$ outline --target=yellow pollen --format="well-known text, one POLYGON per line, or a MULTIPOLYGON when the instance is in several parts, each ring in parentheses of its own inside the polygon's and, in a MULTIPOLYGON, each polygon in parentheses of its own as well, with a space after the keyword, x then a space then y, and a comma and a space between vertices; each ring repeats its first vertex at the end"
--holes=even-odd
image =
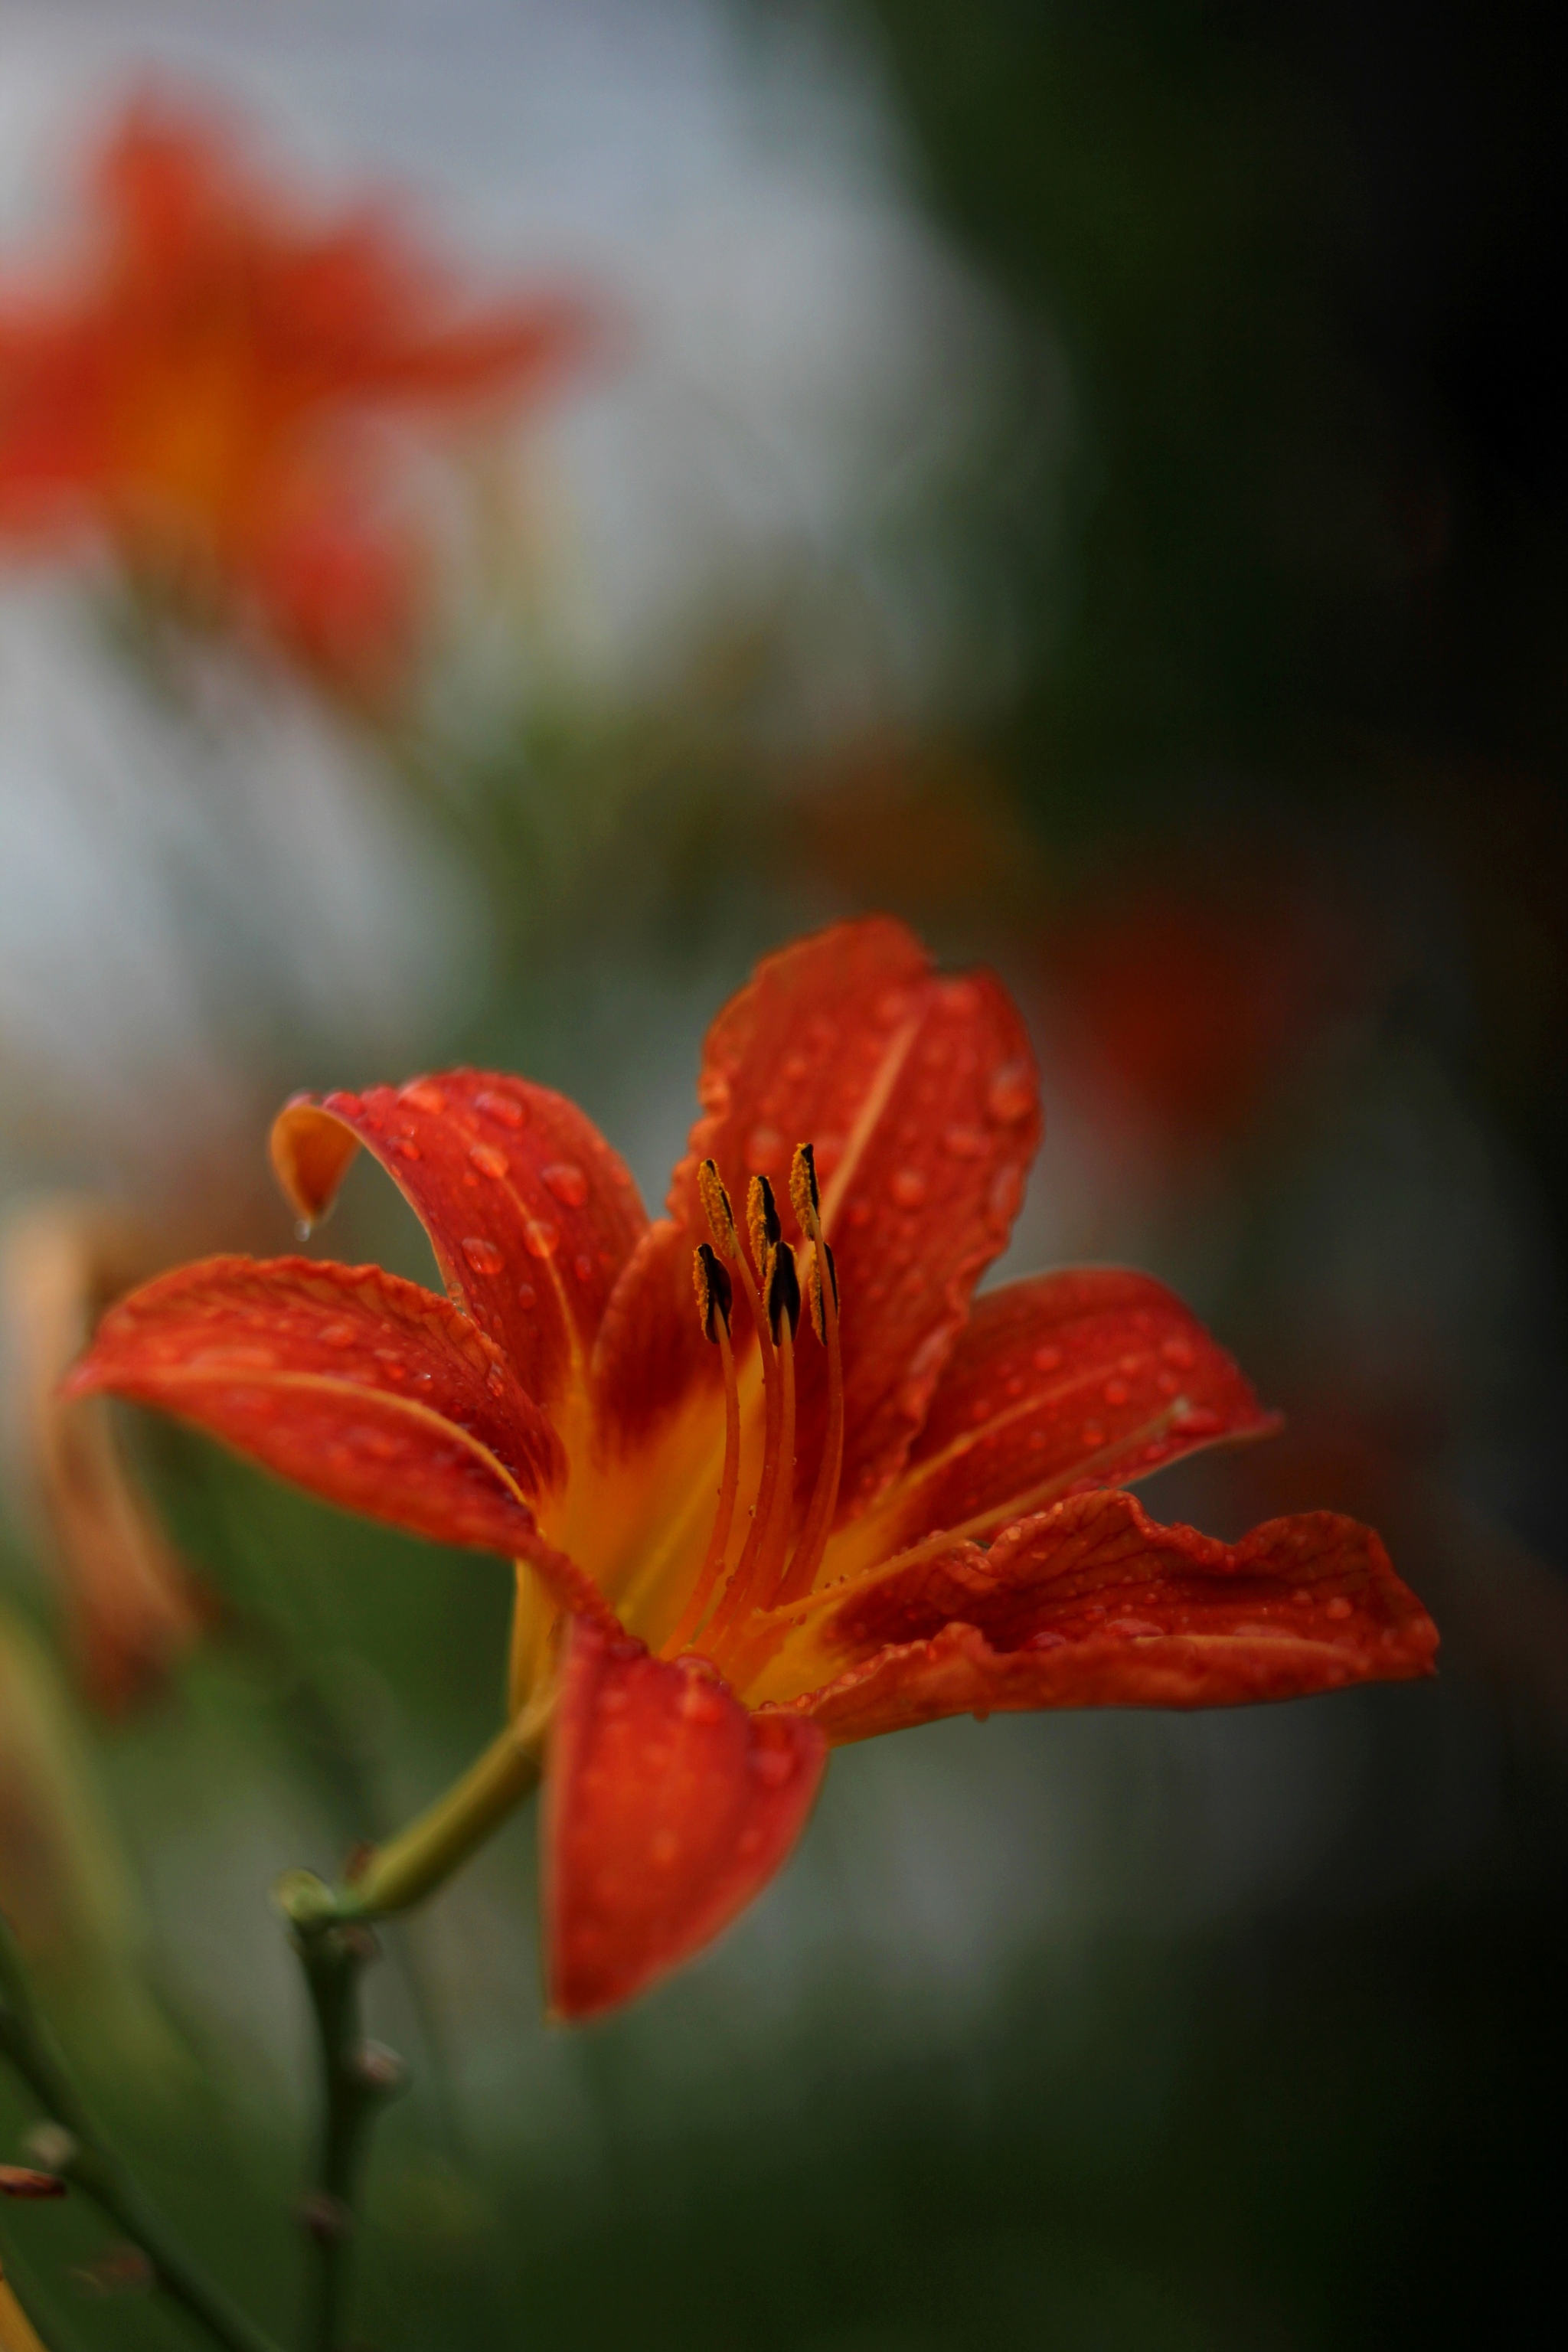
POLYGON ((721 1320, 726 1334, 731 1330, 733 1289, 729 1276, 711 1246, 705 1243, 699 1245, 693 1255, 693 1278, 700 1320, 705 1337, 710 1343, 716 1341, 715 1319, 721 1320))
POLYGON ((698 1191, 714 1244, 721 1256, 731 1260, 739 1256, 739 1244, 731 1201, 713 1160, 708 1158, 700 1163, 697 1175, 698 1191))
POLYGON ((797 1253, 783 1240, 773 1188, 763 1176, 752 1179, 747 1200, 748 1235, 757 1282, 727 1220, 729 1198, 712 1161, 702 1163, 698 1181, 718 1254, 731 1241, 736 1275, 745 1289, 758 1332, 764 1387, 763 1451, 751 1523, 738 1559, 719 1591, 734 1517, 740 1452, 738 1391, 729 1338, 728 1287, 719 1258, 705 1244, 698 1250, 693 1277, 702 1326, 721 1348, 725 1368, 726 1444, 718 1509, 706 1557, 664 1654, 672 1655, 701 1636, 704 1649, 731 1672, 761 1664, 779 1636, 774 1626, 752 1632, 756 1615, 810 1591, 822 1561, 836 1510, 844 1455, 844 1397, 837 1273, 821 1225, 820 1199, 811 1146, 804 1145, 795 1152, 789 1189, 808 1255, 797 1270, 797 1253), (790 1532, 795 1513, 796 1393, 794 1349, 803 1298, 801 1275, 813 1327, 827 1355, 828 1390, 825 1442, 809 1505, 791 1559, 790 1532))

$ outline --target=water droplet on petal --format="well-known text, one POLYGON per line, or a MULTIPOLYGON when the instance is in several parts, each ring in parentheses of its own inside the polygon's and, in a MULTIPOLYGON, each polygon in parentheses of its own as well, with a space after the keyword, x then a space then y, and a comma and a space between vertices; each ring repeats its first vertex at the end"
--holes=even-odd
POLYGON ((399 1156, 407 1160, 417 1161, 423 1158, 420 1147, 413 1138, 405 1135, 399 1135, 393 1139, 392 1150, 399 1156))
POLYGON ((927 1178, 922 1171, 910 1168, 896 1171, 890 1181, 889 1190, 896 1204, 906 1209, 916 1209, 925 1201, 928 1189, 927 1178))
POLYGON ((750 1761, 752 1770, 764 1786, 773 1789, 782 1788, 794 1777, 796 1769, 796 1759, 793 1749, 781 1747, 758 1747, 752 1750, 750 1761))
POLYGON ((1182 1368, 1191 1367, 1195 1360, 1194 1349, 1187 1340, 1177 1338, 1172 1338, 1163 1341, 1161 1351, 1168 1362, 1182 1368))
POLYGON ((1066 1637, 1058 1633, 1048 1631, 1040 1631, 1030 1636, 1022 1646, 1028 1651, 1040 1652, 1066 1646, 1066 1637))
POLYGON ((1043 1372, 1049 1372, 1059 1369, 1063 1360, 1061 1349, 1044 1344, 1034 1351, 1033 1361, 1036 1369, 1043 1372))
POLYGON ((342 1319, 331 1321, 321 1327, 318 1336, 322 1344, 336 1349, 343 1349, 353 1345, 359 1335, 355 1324, 342 1319))
POLYGON ((532 1284, 526 1282, 519 1286, 517 1297, 520 1304, 526 1308, 531 1308, 537 1304, 537 1291, 532 1284))
POLYGON ((1327 1602, 1324 1614, 1331 1619, 1340 1622, 1347 1620, 1352 1615, 1352 1605, 1350 1601, 1342 1596, 1335 1596, 1327 1602))
POLYGON ((946 1126, 942 1137, 943 1149, 951 1155, 957 1158, 973 1160, 985 1157, 991 1149, 990 1142, 984 1130, 970 1125, 955 1123, 946 1126))
POLYGON ((1116 1407, 1127 1403, 1130 1392, 1125 1381, 1113 1381, 1107 1383, 1104 1391, 1104 1401, 1109 1406, 1116 1407))
POLYGON ((595 1270, 595 1265, 592 1256, 584 1253, 577 1255, 574 1262, 574 1270, 578 1281, 586 1282, 591 1278, 595 1270))
POLYGON ((725 1713, 725 1702, 722 1694, 701 1679, 693 1678, 689 1680, 679 1702, 679 1711, 686 1721, 698 1724, 715 1724, 722 1720, 725 1713))
POLYGON ((531 1220, 525 1224, 523 1235, 525 1244, 530 1253, 540 1259, 552 1257, 560 1243, 560 1228, 549 1220, 531 1220))
POLYGON ((1100 1423, 1093 1422, 1088 1422, 1083 1426, 1081 1432, 1082 1443, 1091 1447, 1097 1447, 1105 1441, 1105 1431, 1100 1423))
POLYGON ((588 1180, 582 1168, 574 1161, 559 1161, 545 1166, 541 1172, 542 1182, 558 1201, 570 1208, 580 1208, 586 1202, 589 1192, 588 1180))
POLYGON ((503 1253, 493 1242, 482 1236, 470 1236, 463 1239, 461 1245, 464 1257, 476 1273, 493 1276, 502 1270, 504 1264, 503 1253))
POLYGON ((441 1089, 427 1080, 416 1080, 401 1089, 399 1099, 431 1115, 439 1115, 447 1109, 447 1098, 441 1089))
POLYGON ((1027 1065, 1019 1060, 1003 1066, 994 1074, 987 1087, 986 1105, 989 1115, 1000 1124, 1015 1124, 1028 1117, 1036 1108, 1037 1093, 1034 1076, 1027 1065))
POLYGON ((745 1147, 745 1160, 748 1170, 754 1173, 770 1173, 778 1170, 782 1164, 784 1150, 784 1139, 778 1129, 766 1125, 758 1125, 750 1131, 745 1147))
POLYGON ((1173 1431, 1181 1435, 1194 1436, 1214 1433, 1222 1427, 1221 1416, 1207 1407, 1190 1407, 1177 1414, 1171 1424, 1173 1431))
POLYGON ((512 1130, 520 1129, 528 1122, 526 1106, 515 1097, 485 1087, 479 1091, 474 1097, 475 1108, 489 1118, 512 1130))
POLYGON ((497 1147, 485 1144, 476 1144, 470 1148, 468 1156, 472 1165, 483 1174, 498 1181, 506 1177, 510 1171, 510 1162, 505 1153, 497 1147))
POLYGON ((988 1203, 989 1213, 999 1223, 1009 1226, 1022 1201, 1025 1179, 1023 1168, 1007 1163, 998 1170, 991 1187, 988 1203))

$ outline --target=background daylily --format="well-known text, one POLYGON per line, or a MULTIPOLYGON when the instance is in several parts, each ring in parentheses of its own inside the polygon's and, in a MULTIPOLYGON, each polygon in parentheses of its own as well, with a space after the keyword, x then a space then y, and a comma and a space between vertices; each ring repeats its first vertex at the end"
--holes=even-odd
POLYGON ((25 544, 101 533, 142 591, 193 619, 226 619, 263 632, 336 688, 383 692, 407 664, 428 591, 428 548, 374 432, 390 417, 428 424, 543 392, 582 353, 594 324, 584 299, 558 286, 478 308, 378 205, 363 204, 330 221, 307 217, 237 157, 234 127, 211 112, 138 100, 113 128, 94 167, 89 238, 79 259, 0 292, 0 538, 25 544))
POLYGON ((1085 1705, 1193 1706, 1292 1696, 1429 1671, 1436 1633, 1369 1528, 1321 1511, 1267 1524, 1233 1547, 1149 1518, 1122 1484, 1197 1447, 1271 1426, 1232 1361, 1162 1285, 1121 1269, 1075 1269, 970 1296, 1006 1239, 1040 1132, 1036 1076, 1018 1012, 989 974, 943 978, 903 926, 876 918, 827 930, 768 959, 710 1030, 690 1150, 674 1172, 666 1217, 649 1223, 624 1164, 569 1100, 521 1079, 465 1070, 289 1107, 273 1134, 276 1168, 303 1217, 321 1215, 362 1143, 389 1171, 426 1226, 447 1297, 371 1267, 214 1257, 154 1280, 111 1311, 71 1383, 167 1407, 321 1496, 433 1538, 519 1560, 512 1697, 519 1742, 548 1740, 545 1853, 551 1996, 574 2017, 614 2006, 708 1942, 773 1875, 803 1827, 830 1747, 952 1713, 1085 1705), (749 1181, 750 1255, 731 1223, 731 1194, 749 1181), (802 1276, 821 1344, 794 1330, 802 1276))

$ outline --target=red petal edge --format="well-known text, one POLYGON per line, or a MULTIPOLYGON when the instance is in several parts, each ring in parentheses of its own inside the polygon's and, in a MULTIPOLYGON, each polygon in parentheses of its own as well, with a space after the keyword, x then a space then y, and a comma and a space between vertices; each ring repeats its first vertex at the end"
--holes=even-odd
POLYGON ((564 1460, 552 1431, 518 1384, 500 1351, 442 1297, 372 1266, 226 1256, 182 1266, 132 1293, 107 1315, 91 1347, 67 1381, 69 1393, 107 1391, 177 1413, 255 1461, 328 1501, 446 1543, 515 1557, 540 1550, 529 1499, 564 1475, 564 1460))
POLYGON ((424 1223, 452 1299, 504 1349, 520 1381, 542 1410, 556 1406, 575 1374, 583 1381, 607 1300, 648 1223, 630 1174, 585 1114, 563 1096, 517 1077, 459 1068, 358 1096, 342 1093, 290 1103, 274 1124, 271 1150, 279 1181, 300 1213, 312 1222, 329 1208, 357 1145, 363 1144, 390 1174, 424 1223))
POLYGON ((1396 1577, 1376 1532, 1331 1512, 1268 1521, 1233 1547, 1187 1527, 1154 1523, 1131 1494, 1100 1489, 1014 1525, 986 1551, 967 1544, 881 1579, 847 1599, 826 1637, 861 1662, 794 1706, 837 1745, 957 1713, 1102 1706, 1187 1708, 1287 1698, 1369 1681, 1410 1679, 1432 1672, 1438 1633, 1421 1603, 1396 1577))
POLYGON ((804 1828, 825 1767, 826 1747, 816 1726, 795 1715, 749 1712, 702 1661, 665 1662, 578 1619, 571 1626, 552 1739, 542 1824, 550 2001, 554 2015, 577 2020, 602 2013, 631 1999, 712 1941, 777 1872, 804 1828))
POLYGON ((961 1526, 985 1512, 1016 1517, 1071 1491, 1078 1477, 1098 1487, 1136 1479, 1208 1444, 1267 1434, 1278 1426, 1235 1363, 1180 1299, 1152 1277, 1121 1268, 1073 1268, 1010 1284, 977 1300, 938 1384, 905 1473, 886 1498, 890 1552, 939 1528, 961 1526))

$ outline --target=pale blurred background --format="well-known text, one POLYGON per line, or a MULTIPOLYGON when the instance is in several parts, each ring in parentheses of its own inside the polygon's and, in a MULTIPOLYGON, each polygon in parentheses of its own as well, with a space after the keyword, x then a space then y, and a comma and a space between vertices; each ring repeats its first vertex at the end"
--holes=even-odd
MULTIPOLYGON (((523 1069, 585 1103, 657 1202, 688 1124, 701 1028, 759 951, 834 913, 886 906, 1014 985, 1043 1057, 1048 1131, 1006 1270, 1085 1257, 1143 1264, 1182 1287, 1289 1418, 1283 1440, 1155 1481, 1150 1507, 1226 1531, 1310 1503, 1373 1518, 1446 1635, 1439 1683, 1209 1717, 1087 1716, 952 1724, 842 1756, 795 1866, 711 1958, 611 2025, 569 2037, 539 2024, 531 1821, 518 1822, 388 1950, 373 2021, 416 2070, 376 2147, 362 2256, 366 2342, 901 2352, 999 2341, 1178 2352, 1539 2340, 1560 2284, 1568 1727, 1563 1271, 1568 1221, 1563 400, 1550 314, 1562 29, 1523 10, 921 3, 55 5, 0 8, 0 1204, 6 1213, 10 1444, 0 1543, 0 1899, 99 2103, 212 2261, 286 2329, 310 2053, 268 1882, 395 1823, 489 1736, 503 1676, 506 1572, 331 1517, 163 1426, 122 1424, 157 1515, 51 1512, 43 1370, 120 1278, 205 1248, 292 1245, 263 1166, 267 1120, 286 1093, 468 1059, 523 1069), (136 123, 202 146, 205 218, 241 200, 280 249, 374 209, 349 290, 386 263, 411 397, 351 350, 317 417, 360 503, 309 462, 243 530, 146 423, 61 457, 60 318, 100 320, 116 214, 101 161, 136 123), (547 373, 497 356, 427 392, 451 320, 569 320, 547 373)), ((179 2323, 105 2284, 107 2240, 77 2200, 7 2229, 5 2256, 71 2345, 173 2348, 179 2323)), ((91 364, 211 422, 145 320, 190 263, 165 225, 91 364)), ((392 1190, 360 1170, 322 1247, 427 1270, 392 1190)), ((26 2114, 3 2083, 0 2158, 16 2154, 26 2114)))

